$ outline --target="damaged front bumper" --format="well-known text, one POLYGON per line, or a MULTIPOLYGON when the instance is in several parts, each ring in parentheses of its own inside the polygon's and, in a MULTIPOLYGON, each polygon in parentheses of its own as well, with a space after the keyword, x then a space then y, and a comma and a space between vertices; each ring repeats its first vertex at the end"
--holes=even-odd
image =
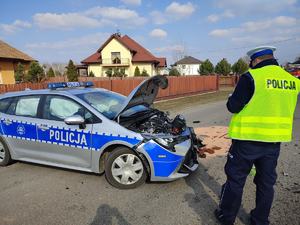
POLYGON ((156 142, 152 139, 141 143, 136 147, 136 151, 143 154, 146 158, 148 162, 149 166, 150 178, 151 181, 171 181, 180 178, 188 176, 191 172, 195 171, 198 167, 197 155, 194 149, 193 142, 191 138, 189 138, 182 142, 175 145, 173 151, 169 150, 156 142))

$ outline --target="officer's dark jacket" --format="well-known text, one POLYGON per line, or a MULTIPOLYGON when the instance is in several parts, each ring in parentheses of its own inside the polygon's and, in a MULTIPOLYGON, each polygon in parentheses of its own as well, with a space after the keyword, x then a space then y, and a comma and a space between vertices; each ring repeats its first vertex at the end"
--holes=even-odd
MULTIPOLYGON (((237 85, 232 95, 228 100, 227 105, 228 110, 232 113, 237 113, 241 111, 248 102, 249 102, 253 95, 255 86, 254 85, 254 81, 250 73, 248 72, 247 72, 241 76, 237 85)), ((278 65, 278 62, 274 59, 269 59, 261 62, 256 65, 253 69, 260 68, 269 65, 278 65)))

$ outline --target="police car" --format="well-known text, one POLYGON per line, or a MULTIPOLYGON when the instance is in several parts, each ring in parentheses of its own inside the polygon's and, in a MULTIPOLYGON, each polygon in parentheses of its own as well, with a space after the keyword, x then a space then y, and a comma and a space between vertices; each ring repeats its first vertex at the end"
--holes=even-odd
POLYGON ((150 181, 169 181, 186 176, 198 168, 197 155, 195 149, 198 141, 192 129, 186 126, 184 118, 180 115, 171 120, 166 113, 151 107, 160 87, 165 89, 168 85, 167 79, 163 76, 158 75, 144 81, 127 97, 105 89, 93 88, 92 82, 50 83, 48 89, 38 90, 27 90, 18 92, 6 93, 0 96, 0 114, 1 118, 0 141, 0 165, 5 166, 10 164, 13 160, 24 161, 53 166, 96 173, 104 173, 109 183, 116 187, 125 189, 137 187, 145 182, 148 177, 150 181))

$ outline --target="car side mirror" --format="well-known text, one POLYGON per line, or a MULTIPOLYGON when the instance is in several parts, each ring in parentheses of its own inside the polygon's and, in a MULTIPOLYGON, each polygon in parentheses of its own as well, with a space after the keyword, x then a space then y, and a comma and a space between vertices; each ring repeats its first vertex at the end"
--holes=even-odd
POLYGON ((79 125, 81 129, 84 129, 86 127, 85 124, 85 120, 82 116, 78 115, 73 115, 75 116, 71 116, 64 119, 64 122, 68 125, 79 125))

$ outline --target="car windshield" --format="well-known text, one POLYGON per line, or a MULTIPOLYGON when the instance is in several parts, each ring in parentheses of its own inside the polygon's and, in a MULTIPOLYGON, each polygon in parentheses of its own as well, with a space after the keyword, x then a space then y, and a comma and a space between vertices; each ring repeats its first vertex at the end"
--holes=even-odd
POLYGON ((149 111, 149 108, 143 105, 138 105, 134 106, 128 109, 121 114, 122 117, 128 117, 132 116, 137 113, 148 111, 149 111))
POLYGON ((126 99, 126 97, 116 93, 107 91, 97 91, 93 92, 89 92, 75 95, 78 97, 89 104, 90 105, 105 116, 106 117, 110 119, 111 119, 115 118, 117 114, 121 109, 126 99))

